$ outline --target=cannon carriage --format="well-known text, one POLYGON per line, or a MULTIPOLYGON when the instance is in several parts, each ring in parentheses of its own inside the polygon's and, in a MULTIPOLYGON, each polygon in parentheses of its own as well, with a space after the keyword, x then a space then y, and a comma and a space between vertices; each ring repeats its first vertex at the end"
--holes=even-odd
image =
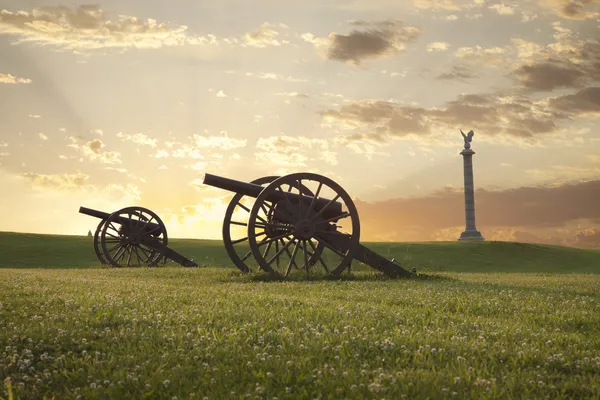
POLYGON ((144 266, 154 266, 164 260, 169 259, 186 267, 199 267, 196 263, 168 247, 168 238, 166 228, 159 216, 147 208, 134 206, 124 208, 110 214, 100 211, 80 206, 79 213, 101 219, 94 234, 94 249, 98 259, 103 264, 110 264, 117 267, 144 266))
POLYGON ((313 173, 296 173, 280 177, 266 177, 247 183, 205 173, 203 184, 235 193, 227 208, 223 226, 223 238, 226 249, 235 265, 243 272, 252 272, 253 267, 269 273, 287 276, 298 270, 308 278, 318 270, 330 275, 337 276, 350 267, 352 260, 359 261, 393 277, 410 277, 416 274, 407 270, 395 261, 391 261, 360 244, 360 224, 357 210, 352 199, 342 187, 329 178, 313 173))

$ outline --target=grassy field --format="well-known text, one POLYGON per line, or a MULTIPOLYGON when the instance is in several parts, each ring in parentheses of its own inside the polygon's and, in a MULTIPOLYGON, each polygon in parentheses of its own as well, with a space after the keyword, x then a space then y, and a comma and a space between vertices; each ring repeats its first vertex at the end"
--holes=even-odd
POLYGON ((429 398, 600 398, 600 251, 511 243, 475 243, 367 244, 373 249, 430 275, 427 279, 389 280, 360 267, 344 279, 284 282, 237 274, 218 241, 173 240, 172 247, 209 268, 187 269, 176 266, 147 269, 117 269, 101 267, 95 259, 90 238, 0 233, 0 378, 3 383, 0 398, 117 399, 257 398, 261 399, 338 398, 374 399, 429 398))

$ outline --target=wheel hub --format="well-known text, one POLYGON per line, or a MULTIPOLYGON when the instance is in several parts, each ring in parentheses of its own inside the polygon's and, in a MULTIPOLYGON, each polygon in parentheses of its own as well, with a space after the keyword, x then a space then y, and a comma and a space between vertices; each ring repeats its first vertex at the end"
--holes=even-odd
POLYGON ((306 219, 302 219, 295 224, 294 233, 295 237, 302 239, 310 239, 314 236, 315 230, 315 224, 310 220, 306 219))
POLYGON ((140 244, 141 242, 141 237, 140 233, 136 232, 131 234, 130 239, 133 245, 134 244, 140 244))

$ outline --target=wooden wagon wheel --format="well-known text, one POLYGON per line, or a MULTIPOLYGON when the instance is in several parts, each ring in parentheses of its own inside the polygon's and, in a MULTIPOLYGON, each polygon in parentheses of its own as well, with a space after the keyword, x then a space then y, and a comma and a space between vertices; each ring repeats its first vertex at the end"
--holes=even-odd
MULTIPOLYGON (((244 202, 248 197, 241 194, 235 194, 231 200, 227 208, 224 219, 222 230, 222 236, 227 253, 238 269, 246 274, 252 272, 250 265, 250 260, 254 261, 252 257, 252 251, 245 246, 236 246, 247 242, 248 236, 244 236, 248 230, 243 230, 242 234, 234 232, 236 226, 248 227, 248 216, 251 210, 244 202)), ((267 185, 279 177, 276 176, 266 176, 252 181, 251 183, 259 185, 267 185)), ((279 240, 266 249, 268 254, 272 250, 278 253, 280 246, 284 246, 284 242, 279 240)), ((317 255, 323 251, 322 244, 313 255, 309 263, 313 265, 318 261, 317 255)), ((302 193, 308 195, 312 195, 309 189, 304 186, 302 193)), ((279 257, 275 262, 281 264, 279 257)), ((266 217, 268 221, 272 215, 266 217)), ((289 186, 286 190, 292 190, 289 186)), ((288 258, 292 254, 288 252, 288 258)), ((297 187, 294 182, 293 187, 297 187)))
POLYGON ((296 173, 279 178, 268 185, 258 196, 250 213, 248 224, 248 241, 253 255, 262 270, 272 273, 288 276, 295 265, 299 266, 309 279, 311 265, 310 260, 313 256, 318 260, 313 268, 320 267, 328 274, 338 275, 347 268, 359 243, 360 233, 360 224, 356 208, 350 196, 342 187, 329 178, 314 173, 296 173), (271 257, 266 250, 274 242, 281 243, 280 249, 271 257), (307 195, 298 191, 296 187, 308 187, 315 196, 307 195), (274 261, 282 259, 291 250, 285 266, 276 265, 274 261), (318 247, 322 247, 322 252, 317 252, 318 247), (267 218, 272 213, 272 218, 267 218))
POLYGON ((100 242, 100 238, 102 230, 106 221, 106 220, 102 219, 99 223, 94 234, 94 250, 97 256, 97 257, 101 264, 107 264, 107 262, 103 254, 100 242))
POLYGON ((133 206, 122 209, 111 214, 105 222, 100 235, 100 241, 104 256, 109 263, 117 267, 128 266, 155 266, 163 257, 164 250, 168 243, 166 227, 160 218, 152 211, 142 207, 133 206))

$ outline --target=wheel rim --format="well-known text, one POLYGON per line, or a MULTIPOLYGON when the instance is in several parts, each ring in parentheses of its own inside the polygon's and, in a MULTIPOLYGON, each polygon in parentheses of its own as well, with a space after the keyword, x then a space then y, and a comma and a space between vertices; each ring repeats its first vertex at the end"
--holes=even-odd
POLYGON ((348 266, 358 245, 360 234, 360 225, 357 210, 351 198, 343 188, 329 178, 314 173, 296 173, 276 179, 261 192, 251 210, 248 225, 248 241, 253 255, 260 267, 265 271, 286 276, 290 275, 294 266, 303 271, 307 279, 310 278, 310 271, 318 268, 329 274, 338 275, 348 266), (286 195, 284 188, 292 184, 305 186, 316 195, 307 197, 294 188, 291 192, 295 197, 286 195), (278 250, 271 249, 274 242, 281 243, 278 250), (282 269, 277 264, 283 260, 287 261, 282 269), (269 220, 267 216, 271 211, 275 216, 269 220))
POLYGON ((128 207, 112 213, 103 226, 100 241, 104 256, 109 263, 116 267, 149 266, 154 266, 164 257, 164 251, 160 249, 169 244, 165 226, 161 219, 152 211, 142 207, 128 207))
POLYGON ((100 239, 102 230, 106 221, 107 220, 101 220, 97 227, 95 232, 94 235, 94 250, 98 259, 102 265, 107 264, 107 262, 103 255, 103 253, 101 247, 100 239))

